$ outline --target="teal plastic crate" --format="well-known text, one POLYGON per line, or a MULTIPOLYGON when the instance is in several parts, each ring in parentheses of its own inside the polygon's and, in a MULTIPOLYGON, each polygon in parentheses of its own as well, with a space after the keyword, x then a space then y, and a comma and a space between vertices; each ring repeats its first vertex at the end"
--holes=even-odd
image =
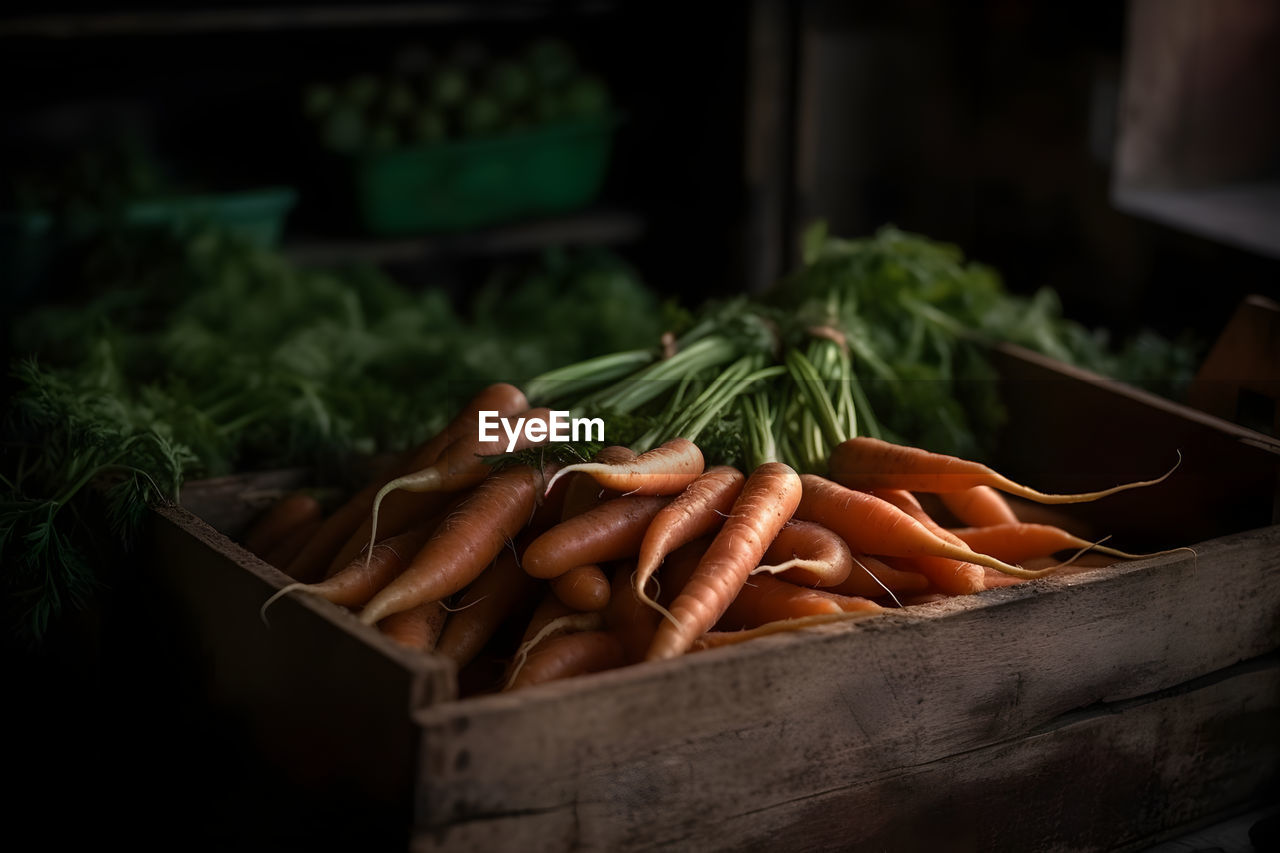
MULTIPOLYGON (((178 197, 134 202, 124 208, 119 220, 128 228, 178 228, 203 222, 222 224, 242 234, 263 247, 273 247, 279 243, 288 214, 296 203, 297 193, 288 187, 270 187, 250 191, 178 197)), ((18 302, 40 286, 56 260, 101 232, 104 223, 88 218, 62 222, 47 212, 30 211, 24 212, 0 213, 0 275, 6 304, 18 302)))
POLYGON ((352 159, 357 203, 365 228, 375 235, 398 235, 457 230, 498 224, 526 217, 570 212, 591 203, 598 194, 610 162, 614 132, 619 122, 616 116, 561 122, 499 137, 444 142, 404 149, 360 155, 352 159))
POLYGON ((170 199, 136 202, 126 208, 124 219, 128 226, 147 227, 179 226, 202 221, 225 225, 264 247, 274 247, 279 243, 288 214, 296 203, 297 195, 293 188, 273 187, 250 191, 182 197, 170 199))

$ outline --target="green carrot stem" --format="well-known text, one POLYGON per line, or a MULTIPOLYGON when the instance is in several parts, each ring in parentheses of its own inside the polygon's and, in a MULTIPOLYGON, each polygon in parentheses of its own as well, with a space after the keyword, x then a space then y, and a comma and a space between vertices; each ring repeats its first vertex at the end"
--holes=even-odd
POLYGON ((684 377, 725 363, 736 355, 737 346, 724 337, 709 337, 698 341, 670 358, 653 364, 580 401, 579 408, 629 413, 666 392, 672 383, 684 377))
POLYGON ((720 416, 733 400, 754 384, 785 373, 785 367, 775 366, 758 370, 738 380, 734 384, 719 395, 713 405, 708 405, 698 418, 679 434, 693 442, 701 432, 711 421, 720 416))
POLYGON ((603 384, 621 379, 654 362, 655 354, 649 350, 631 350, 609 354, 548 371, 530 380, 526 385, 526 397, 536 406, 582 393, 603 384))
POLYGON ((848 438, 842 434, 836 413, 820 377, 808 358, 800 350, 792 349, 786 355, 786 366, 795 384, 808 402, 807 410, 812 413, 820 428, 826 441, 833 447, 848 438))

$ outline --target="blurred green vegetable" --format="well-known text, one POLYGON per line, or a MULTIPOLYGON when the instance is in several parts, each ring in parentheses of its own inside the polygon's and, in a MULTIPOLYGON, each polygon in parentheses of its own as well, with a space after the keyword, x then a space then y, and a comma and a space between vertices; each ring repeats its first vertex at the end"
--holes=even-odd
POLYGON ((14 325, 16 395, 9 406, 0 443, 0 556, 11 624, 37 636, 61 609, 81 602, 105 579, 103 559, 137 522, 147 502, 175 498, 183 478, 302 464, 331 472, 352 456, 406 448, 438 430, 466 396, 494 379, 520 382, 553 366, 615 348, 654 346, 661 332, 662 310, 632 270, 608 252, 552 252, 535 264, 498 270, 477 299, 468 320, 440 290, 408 291, 374 270, 312 271, 220 231, 202 229, 179 241, 161 234, 139 235, 105 246, 85 272, 98 295, 73 305, 49 306, 32 311, 14 325), (110 530, 94 522, 110 518, 110 530))
POLYGON ((527 48, 526 54, 529 65, 538 84, 544 87, 556 87, 566 83, 577 69, 577 60, 571 47, 561 39, 545 38, 536 41, 527 48))
POLYGON ((386 75, 359 74, 337 89, 319 84, 307 88, 303 98, 303 113, 318 123, 323 144, 332 151, 349 154, 460 139, 507 134, 562 119, 607 117, 612 107, 612 96, 603 78, 580 69, 572 48, 560 39, 540 39, 509 55, 493 55, 484 45, 469 41, 457 44, 444 61, 434 61, 424 49, 401 52, 386 75))

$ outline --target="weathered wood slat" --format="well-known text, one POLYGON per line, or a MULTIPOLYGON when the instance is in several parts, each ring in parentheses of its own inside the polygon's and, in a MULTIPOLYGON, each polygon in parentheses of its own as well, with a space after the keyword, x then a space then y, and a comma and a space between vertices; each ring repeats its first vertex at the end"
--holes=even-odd
MULTIPOLYGON (((1018 737, 923 764, 857 774, 855 782, 798 798, 780 793, 770 805, 702 818, 678 811, 656 818, 647 838, 633 839, 634 849, 752 850, 776 847, 790 850, 1113 851, 1144 848, 1169 832, 1264 794, 1280 777, 1280 663, 1274 658, 1241 664, 1184 689, 1065 715, 1026 737, 1018 737)), ((543 812, 514 813, 416 835, 412 850, 618 850, 608 789, 584 789, 584 798, 543 812)), ((752 772, 768 776, 767 764, 752 772)))
POLYGON ((212 528, 234 540, 241 535, 254 518, 292 491, 309 483, 311 475, 304 469, 289 469, 276 471, 235 475, 204 480, 190 485, 182 491, 181 505, 212 528))
MULTIPOLYGON (((738 814, 716 822, 691 822, 688 834, 672 843, 704 850, 754 850, 773 839, 794 839, 786 848, 797 851, 837 849, 987 851, 1082 851, 1140 849, 1158 840, 1162 834, 1263 794, 1280 776, 1280 663, 1273 658, 1264 663, 1241 664, 1191 690, 1179 690, 1132 702, 1101 705, 1057 719, 1032 734, 921 765, 904 767, 845 787, 738 814)), ((584 847, 610 848, 607 837, 586 838, 584 847)))
POLYGON ((153 517, 149 564, 159 603, 178 617, 167 625, 166 643, 183 646, 186 659, 200 675, 200 689, 215 709, 242 727, 256 750, 308 791, 342 787, 378 803, 402 800, 413 785, 418 731, 409 718, 412 709, 456 695, 452 667, 446 661, 406 650, 367 627, 338 607, 309 596, 286 596, 270 608, 268 625, 259 619, 259 608, 269 595, 291 580, 225 538, 183 508, 159 508, 153 517))
POLYGON ((1071 505, 1071 513, 1102 534, 1123 534, 1116 547, 1134 550, 1153 550, 1204 541, 1226 532, 1256 528, 1280 522, 1280 441, 1130 386, 1012 346, 1000 346, 991 353, 1002 382, 1001 396, 1009 412, 1009 426, 1000 437, 1001 472, 1044 491, 1068 492, 1085 491, 1156 476, 1171 467, 1180 452, 1182 461, 1174 475, 1160 485, 1118 494, 1098 502, 1071 505))
MULTIPOLYGON (((1067 713, 1101 702, 1118 702, 1164 690, 1280 647, 1280 531, 1277 527, 1230 536, 1200 546, 1198 556, 1174 555, 990 592, 897 614, 704 652, 676 661, 606 673, 513 694, 436 705, 416 713, 425 733, 416 811, 421 843, 466 847, 503 826, 537 825, 542 849, 561 849, 581 840, 621 849, 688 838, 714 845, 715 836, 698 829, 845 788, 1029 734, 1067 713)), ((762 818, 761 839, 784 824, 762 818)))

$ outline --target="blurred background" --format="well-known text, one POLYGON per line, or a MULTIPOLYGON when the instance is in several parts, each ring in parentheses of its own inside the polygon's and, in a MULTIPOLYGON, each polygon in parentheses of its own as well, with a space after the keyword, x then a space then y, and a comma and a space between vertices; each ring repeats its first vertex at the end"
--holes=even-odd
POLYGON ((0 25, 8 83, 0 132, 5 194, 3 268, 8 305, 36 303, 58 293, 85 207, 149 223, 193 215, 179 203, 139 208, 144 202, 233 194, 202 207, 202 215, 236 221, 299 264, 371 263, 408 282, 469 289, 503 259, 562 245, 608 245, 624 255, 653 289, 687 299, 765 288, 796 262, 799 230, 815 217, 828 219, 834 234, 860 236, 887 222, 952 243, 999 270, 1015 292, 1053 285, 1073 318, 1125 332, 1147 324, 1172 335, 1189 326, 1212 337, 1245 292, 1276 293, 1280 10, 1265 0, 1086 1, 1064 7, 1014 0, 957 5, 930 0, 893 4, 765 1, 680 5, 625 2, 218 3, 207 0, 103 10, 97 3, 9 4, 0 25), (510 177, 541 173, 541 185, 510 177))

